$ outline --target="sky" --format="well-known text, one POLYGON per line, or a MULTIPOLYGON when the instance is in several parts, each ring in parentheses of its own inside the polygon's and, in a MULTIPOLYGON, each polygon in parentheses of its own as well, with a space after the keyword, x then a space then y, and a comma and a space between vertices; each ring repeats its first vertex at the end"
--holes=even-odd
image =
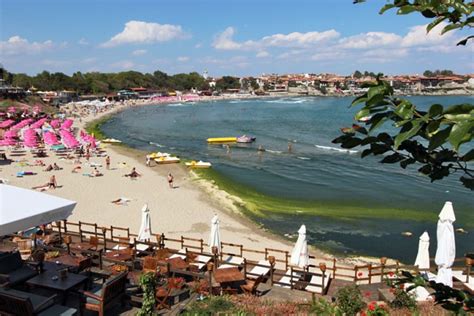
POLYGON ((358 70, 396 74, 421 74, 424 70, 449 69, 461 74, 474 73, 473 43, 465 47, 455 46, 456 42, 469 32, 462 30, 440 35, 440 28, 436 28, 427 35, 425 29, 428 20, 417 14, 398 16, 391 10, 380 16, 378 12, 385 0, 370 0, 366 3, 355 5, 349 0, 171 0, 0 0, 0 63, 10 72, 33 75, 44 70, 72 74, 77 71, 115 72, 133 70, 145 73, 160 70, 169 74, 207 71, 212 76, 232 75, 239 76, 254 76, 266 73, 334 73, 346 75, 358 70))

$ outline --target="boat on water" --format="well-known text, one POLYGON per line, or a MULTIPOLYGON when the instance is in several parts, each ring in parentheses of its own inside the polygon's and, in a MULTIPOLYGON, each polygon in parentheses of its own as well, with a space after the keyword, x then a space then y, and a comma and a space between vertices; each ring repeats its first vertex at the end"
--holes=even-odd
POLYGON ((208 138, 207 141, 209 143, 233 143, 237 142, 237 137, 219 137, 217 138, 208 138))
POLYGON ((152 153, 148 155, 150 159, 156 159, 162 157, 169 157, 170 155, 169 153, 155 152, 153 153, 152 153))
POLYGON ((195 162, 197 161, 190 161, 192 162, 187 162, 184 164, 188 167, 193 168, 209 168, 213 165, 209 162, 205 162, 201 161, 195 162))
POLYGON ((246 136, 248 135, 244 135, 237 137, 236 142, 239 143, 251 143, 255 141, 256 139, 256 137, 246 136))
POLYGON ((105 143, 122 143, 121 141, 113 138, 106 138, 108 139, 104 139, 100 142, 105 143))
POLYGON ((163 157, 155 158, 154 161, 158 164, 167 164, 178 163, 180 162, 180 158, 176 157, 168 156, 161 156, 163 157))

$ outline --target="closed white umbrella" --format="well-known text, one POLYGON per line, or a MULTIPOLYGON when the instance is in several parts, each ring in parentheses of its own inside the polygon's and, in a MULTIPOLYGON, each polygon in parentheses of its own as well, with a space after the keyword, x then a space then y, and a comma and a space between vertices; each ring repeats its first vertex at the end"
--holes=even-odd
POLYGON ((455 258, 455 238, 453 224, 455 217, 453 207, 451 202, 447 201, 443 207, 439 215, 439 219, 437 225, 437 249, 435 258, 435 262, 438 266, 438 273, 436 279, 436 283, 442 283, 448 286, 452 287, 452 272, 451 267, 455 258))
POLYGON ((306 229, 305 225, 302 225, 298 231, 299 236, 291 254, 290 263, 293 265, 303 268, 307 267, 309 264, 309 255, 306 236, 306 229))
POLYGON ((146 241, 150 239, 151 237, 151 219, 149 210, 147 204, 145 204, 142 209, 142 215, 141 224, 138 237, 138 240, 142 241, 146 241))
POLYGON ((219 254, 221 247, 220 231, 219 226, 219 220, 217 215, 216 215, 212 218, 211 223, 211 231, 209 241, 210 252, 212 253, 212 247, 217 247, 219 254))
POLYGON ((417 256, 415 262, 414 266, 418 266, 419 269, 424 270, 429 270, 430 266, 429 249, 429 243, 430 239, 428 234, 429 233, 425 232, 420 236, 419 241, 419 243, 417 256))

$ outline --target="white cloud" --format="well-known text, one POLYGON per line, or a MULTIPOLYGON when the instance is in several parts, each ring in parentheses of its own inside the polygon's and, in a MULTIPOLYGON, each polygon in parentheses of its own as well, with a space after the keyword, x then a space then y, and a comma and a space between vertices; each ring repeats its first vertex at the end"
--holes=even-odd
POLYGON ((261 51, 257 53, 256 56, 258 58, 263 58, 268 57, 271 55, 266 51, 261 51))
POLYGON ((190 60, 190 58, 186 56, 181 56, 177 58, 177 61, 182 62, 186 62, 190 60))
POLYGON ((126 70, 130 70, 136 66, 132 61, 124 60, 111 64, 110 66, 115 69, 126 70))
POLYGON ((20 37, 20 36, 16 35, 11 37, 6 41, 0 41, 0 51, 2 55, 12 55, 35 54, 50 50, 56 46, 51 40, 49 40, 42 42, 30 42, 26 39, 20 37))
POLYGON ((81 38, 78 42, 79 45, 89 45, 89 43, 85 38, 81 38))
POLYGON ((448 45, 453 45, 455 41, 453 39, 455 32, 449 32, 442 35, 441 34, 442 29, 448 24, 444 22, 439 24, 428 33, 426 31, 426 25, 420 25, 411 27, 408 32, 403 38, 401 45, 405 47, 422 46, 429 46, 441 44, 448 45))
POLYGON ((338 38, 340 35, 336 30, 330 30, 322 32, 309 32, 305 33, 295 32, 287 34, 275 34, 268 36, 266 36, 256 41, 250 40, 243 42, 237 42, 233 40, 233 37, 236 32, 233 27, 228 27, 221 33, 216 36, 212 45, 215 49, 224 50, 261 50, 270 47, 306 47, 338 38))
POLYGON ((398 35, 393 33, 377 32, 368 32, 344 38, 339 41, 341 47, 349 49, 366 49, 376 47, 388 46, 400 43, 402 37, 398 35))
POLYGON ((202 43, 197 43, 197 45, 196 43, 194 47, 197 48, 201 48, 202 47, 202 43))
POLYGON ((133 56, 141 56, 147 53, 147 50, 143 49, 138 49, 140 50, 134 50, 132 53, 133 56))
POLYGON ((153 43, 169 41, 175 39, 181 39, 189 36, 182 29, 180 25, 161 24, 141 21, 130 21, 125 24, 124 30, 114 36, 108 41, 100 45, 103 47, 112 47, 124 44, 137 43, 153 43))

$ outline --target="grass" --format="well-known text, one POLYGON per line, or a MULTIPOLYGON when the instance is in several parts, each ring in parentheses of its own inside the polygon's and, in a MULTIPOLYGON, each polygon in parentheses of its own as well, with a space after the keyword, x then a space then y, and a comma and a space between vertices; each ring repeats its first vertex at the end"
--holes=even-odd
POLYGON ((102 131, 100 127, 112 117, 111 115, 106 115, 96 120, 94 120, 86 124, 85 128, 86 130, 89 134, 93 134, 94 136, 97 140, 101 140, 107 138, 105 134, 102 131))

